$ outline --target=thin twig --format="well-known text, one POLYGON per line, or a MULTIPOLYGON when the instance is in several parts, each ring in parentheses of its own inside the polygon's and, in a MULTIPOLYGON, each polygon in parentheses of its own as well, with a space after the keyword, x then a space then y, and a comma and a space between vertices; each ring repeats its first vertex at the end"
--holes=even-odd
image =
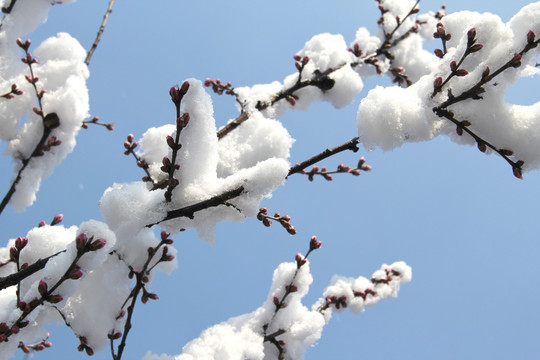
POLYGON ((88 66, 92 57, 92 56, 98 45, 101 39, 101 37, 105 29, 107 22, 109 16, 112 11, 112 8, 114 4, 115 0, 110 0, 109 3, 108 8, 104 16, 100 27, 95 40, 90 50, 88 51, 87 56, 85 60, 85 64, 88 66))
POLYGON ((53 257, 58 255, 67 250, 64 250, 57 253, 42 259, 38 259, 36 262, 21 270, 15 273, 9 275, 5 277, 0 277, 0 290, 2 290, 17 284, 26 278, 32 275, 38 271, 44 268, 48 261, 53 257))
POLYGON ((311 158, 302 162, 291 167, 287 176, 300 172, 309 166, 338 153, 346 150, 350 150, 356 153, 359 149, 358 147, 359 139, 360 138, 356 137, 343 144, 330 149, 325 150, 319 154, 314 156, 311 158))

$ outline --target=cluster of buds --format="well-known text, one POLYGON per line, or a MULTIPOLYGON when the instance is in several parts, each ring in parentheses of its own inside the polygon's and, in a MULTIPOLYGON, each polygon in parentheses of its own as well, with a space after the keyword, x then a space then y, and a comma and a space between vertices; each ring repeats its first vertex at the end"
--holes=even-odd
POLYGON ((150 299, 153 300, 158 300, 159 298, 157 294, 148 292, 143 286, 142 291, 143 289, 143 294, 141 298, 141 302, 144 304, 146 304, 150 299))
POLYGON ((88 124, 93 124, 105 127, 107 130, 112 131, 114 130, 114 123, 107 123, 99 122, 99 118, 98 116, 94 116, 91 120, 87 120, 83 121, 81 127, 85 129, 88 129, 88 124))
POLYGON ((55 304, 60 302, 64 299, 61 295, 57 294, 53 294, 49 293, 48 285, 45 280, 40 280, 40 281, 38 285, 38 291, 43 300, 48 302, 52 304, 55 304))
POLYGON ((134 135, 132 134, 128 134, 127 137, 126 141, 124 141, 124 148, 126 149, 124 152, 125 155, 128 155, 132 153, 134 154, 134 151, 137 146, 138 146, 138 142, 137 141, 133 141, 134 139, 134 135))
POLYGON ((25 52, 28 51, 29 48, 31 44, 31 40, 30 39, 26 39, 24 42, 21 38, 17 38, 16 41, 17 45, 25 51, 25 52))
POLYGON ((286 229, 289 234, 294 235, 296 234, 296 229, 290 224, 291 217, 288 215, 281 216, 279 212, 276 212, 273 217, 268 215, 268 211, 266 207, 261 207, 257 215, 257 219, 262 222, 264 226, 269 227, 271 226, 273 220, 278 222, 286 229))
POLYGON ((359 176, 361 173, 361 171, 371 171, 371 166, 364 163, 367 161, 362 157, 355 168, 342 164, 338 165, 336 170, 328 171, 326 167, 319 168, 319 166, 315 166, 309 171, 302 170, 301 173, 307 175, 309 181, 313 181, 315 175, 319 175, 328 181, 334 180, 331 174, 344 173, 349 173, 354 176, 359 176))
POLYGON ((102 239, 96 239, 95 241, 93 236, 89 238, 87 236, 85 233, 80 233, 75 240, 76 246, 78 253, 83 253, 87 251, 96 251, 102 248, 106 245, 106 240, 102 239))
POLYGON ((45 339, 41 341, 34 344, 31 344, 27 345, 22 342, 19 342, 18 347, 19 348, 26 354, 30 354, 32 351, 36 352, 45 350, 46 348, 50 348, 52 345, 52 343, 48 341, 48 336, 47 339, 45 339))
MULTIPOLYGON (((454 76, 461 77, 468 75, 468 71, 464 69, 460 68, 461 65, 467 56, 471 54, 480 51, 483 47, 482 43, 478 45, 476 35, 477 33, 475 28, 471 28, 467 33, 467 46, 464 53, 459 61, 460 62, 451 61, 449 65, 451 71, 447 78, 443 81, 443 77, 437 77, 433 82, 434 89, 432 97, 439 93, 447 82, 454 76)), ((450 39, 451 35, 446 33, 441 22, 437 26, 437 30, 433 36, 443 39, 444 50, 438 49, 434 50, 436 55, 441 58, 446 54, 446 46, 445 41, 450 39)), ((483 79, 489 77, 489 68, 487 68, 487 75, 484 70, 483 79)), ((521 56, 518 53, 516 58, 520 65, 521 56)), ((478 99, 480 98, 476 92, 474 98, 478 99)), ((479 88, 479 92, 484 92, 483 88, 479 88)))
POLYGON ((386 276, 381 278, 377 278, 373 277, 371 278, 371 282, 376 285, 379 284, 388 284, 392 281, 394 277, 398 277, 402 274, 398 271, 390 268, 386 268, 385 271, 386 276))
POLYGON ((162 250, 162 254, 159 260, 159 262, 166 262, 173 261, 175 257, 173 256, 175 255, 168 254, 168 246, 164 246, 162 250))
POLYGON ((211 87, 215 94, 221 95, 224 93, 228 95, 235 95, 234 93, 234 89, 231 82, 227 82, 226 84, 223 84, 220 79, 206 79, 204 83, 205 88, 206 87, 211 87))
POLYGON ((435 39, 439 39, 439 38, 444 42, 449 41, 451 38, 451 34, 449 33, 447 34, 443 24, 441 23, 443 22, 438 22, 436 26, 436 30, 433 34, 433 36, 435 39))
POLYGON ((20 254, 23 248, 25 248, 28 243, 28 239, 24 237, 17 237, 14 246, 10 246, 9 257, 9 261, 12 262, 16 263, 19 269, 23 269, 27 267, 29 265, 26 263, 22 264, 19 264, 19 260, 20 254))
POLYGON ((405 73, 404 75, 404 68, 402 67, 395 67, 390 69, 391 74, 394 77, 392 81, 394 83, 400 84, 398 85, 403 86, 401 85, 412 86, 412 82, 405 73))
POLYGON ((94 350, 88 345, 88 341, 86 337, 84 336, 80 336, 79 338, 79 342, 80 342, 77 348, 79 352, 81 352, 85 351, 88 356, 92 356, 94 354, 94 350))
POLYGON ((346 308, 347 306, 347 297, 344 295, 338 297, 337 295, 333 295, 331 296, 327 296, 325 299, 325 303, 323 307, 326 309, 327 308, 333 305, 336 309, 346 308))
POLYGON ((304 68, 310 60, 308 56, 301 57, 300 55, 294 55, 295 65, 300 74, 302 72, 304 68))
POLYGON ((23 91, 19 89, 18 90, 17 84, 12 84, 11 87, 10 91, 2 95, 0 95, 0 97, 2 97, 6 99, 12 99, 14 96, 23 94, 23 91))
POLYGON ((186 81, 179 87, 178 85, 174 85, 174 86, 170 88, 169 93, 173 102, 179 110, 180 106, 183 96, 187 93, 190 85, 188 81, 186 81))
POLYGON ((9 326, 6 322, 1 322, 0 325, 0 343, 9 341, 8 340, 9 336, 13 334, 17 334, 20 330, 20 329, 25 327, 30 323, 27 321, 21 321, 16 325, 9 326))
POLYGON ((352 53, 357 57, 361 57, 363 55, 363 51, 360 48, 358 43, 355 43, 352 48, 348 48, 348 51, 352 53))
POLYGON ((42 156, 47 152, 51 150, 51 148, 61 145, 62 141, 57 139, 56 136, 51 136, 45 143, 41 145, 40 150, 40 151, 32 155, 35 156, 42 156))

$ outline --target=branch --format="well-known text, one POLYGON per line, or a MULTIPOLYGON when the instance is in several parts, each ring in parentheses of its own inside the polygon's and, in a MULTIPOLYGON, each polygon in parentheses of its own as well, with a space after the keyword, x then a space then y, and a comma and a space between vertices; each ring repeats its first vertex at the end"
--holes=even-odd
POLYGON ((1 11, 6 14, 9 14, 12 10, 17 0, 11 0, 10 5, 9 3, 8 7, 2 7, 1 11))
POLYGON ((320 153, 321 154, 316 155, 309 159, 302 162, 291 167, 287 176, 300 172, 309 166, 338 153, 346 150, 350 150, 356 153, 359 149, 357 145, 359 143, 359 139, 360 138, 356 137, 343 144, 338 146, 331 149, 327 149, 320 153))
POLYGON ((26 278, 32 275, 38 271, 44 268, 47 263, 51 258, 60 254, 67 250, 64 250, 59 252, 42 259, 38 259, 36 262, 21 270, 16 273, 11 274, 5 277, 0 277, 0 290, 3 290, 9 287, 17 284, 26 278))
POLYGON ((114 4, 115 0, 110 0, 109 3, 108 8, 104 16, 100 27, 95 40, 90 50, 88 51, 87 56, 85 60, 85 64, 88 66, 92 57, 92 56, 98 45, 101 39, 101 37, 105 29, 107 22, 109 16, 112 11, 112 8, 114 4))
POLYGON ((195 212, 197 212, 211 207, 215 207, 221 205, 228 205, 227 201, 237 197, 244 191, 244 187, 242 186, 237 188, 192 205, 187 206, 183 208, 178 209, 169 211, 164 219, 152 224, 147 225, 148 228, 161 223, 165 221, 177 218, 183 217, 187 217, 193 220, 195 212))

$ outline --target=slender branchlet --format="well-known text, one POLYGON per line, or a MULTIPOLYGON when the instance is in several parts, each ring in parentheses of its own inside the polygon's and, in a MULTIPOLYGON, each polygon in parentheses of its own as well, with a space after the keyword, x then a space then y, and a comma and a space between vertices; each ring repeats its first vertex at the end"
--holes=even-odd
POLYGON ((18 88, 17 84, 12 84, 10 90, 1 95, 0 96, 1 97, 5 99, 11 99, 15 97, 15 96, 22 95, 23 93, 23 91, 18 88))
POLYGON ((287 306, 287 301, 288 296, 299 290, 295 282, 301 267, 307 263, 307 259, 311 252, 321 247, 322 242, 318 240, 316 236, 312 236, 309 244, 309 248, 305 255, 301 255, 300 253, 296 254, 295 260, 297 268, 289 284, 285 286, 285 291, 281 297, 274 296, 272 301, 275 307, 274 312, 269 322, 268 322, 262 326, 264 342, 269 342, 276 346, 279 354, 277 359, 283 359, 284 354, 286 351, 286 342, 282 340, 278 340, 277 337, 286 333, 286 329, 279 329, 271 333, 268 333, 276 316, 279 311, 287 306))
POLYGON ((106 129, 110 131, 114 130, 114 123, 105 123, 98 121, 101 119, 97 116, 94 116, 92 119, 83 121, 81 127, 85 129, 88 129, 88 125, 91 124, 92 124, 105 127, 106 129))
POLYGON ((286 231, 291 235, 296 235, 297 231, 290 223, 291 217, 288 215, 281 215, 278 211, 272 216, 268 215, 268 209, 264 207, 260 208, 256 218, 263 223, 263 226, 270 227, 272 223, 272 220, 279 222, 286 231))
POLYGON ((371 171, 371 166, 366 164, 365 163, 365 159, 363 156, 359 161, 356 167, 352 168, 348 165, 340 164, 338 165, 336 170, 328 171, 326 167, 319 168, 319 166, 315 166, 309 171, 302 170, 300 173, 308 176, 308 181, 313 181, 315 175, 322 176, 325 180, 329 181, 333 180, 332 174, 348 173, 354 176, 360 176, 361 171, 371 171))
POLYGON ((147 248, 147 258, 144 264, 140 270, 129 267, 130 272, 128 276, 136 281, 129 295, 124 302, 121 308, 121 312, 122 316, 127 315, 123 333, 113 330, 108 335, 111 346, 111 352, 114 360, 121 360, 126 344, 127 338, 132 327, 132 318, 134 313, 135 305, 141 292, 141 301, 144 305, 150 300, 155 300, 159 299, 157 294, 149 292, 146 288, 152 270, 161 262, 168 262, 174 260, 174 256, 168 253, 168 245, 173 244, 173 240, 169 237, 171 235, 162 230, 161 235, 161 241, 154 247, 147 248), (122 339, 115 352, 114 348, 114 340, 122 339))
POLYGON ((115 2, 115 0, 110 0, 106 11, 102 20, 102 22, 96 36, 96 38, 90 49, 87 54, 87 56, 85 60, 85 63, 88 67, 89 65, 92 57, 101 39, 101 37, 104 31, 109 17, 112 11, 113 6, 115 2))
POLYGON ((180 165, 176 163, 178 152, 182 146, 180 143, 180 135, 183 129, 188 125, 190 118, 189 113, 181 114, 181 102, 188 90, 190 85, 189 82, 185 81, 180 88, 177 84, 171 88, 169 93, 176 109, 176 130, 175 137, 168 136, 166 140, 169 147, 172 151, 172 158, 164 157, 162 161, 163 164, 161 170, 168 175, 166 190, 164 195, 167 202, 172 201, 172 192, 179 183, 178 179, 174 178, 174 172, 180 169, 180 165))

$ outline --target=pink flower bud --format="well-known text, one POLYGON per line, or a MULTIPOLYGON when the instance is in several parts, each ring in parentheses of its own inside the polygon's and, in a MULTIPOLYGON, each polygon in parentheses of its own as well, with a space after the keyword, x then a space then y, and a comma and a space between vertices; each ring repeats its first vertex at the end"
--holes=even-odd
POLYGON ((23 249, 27 244, 28 243, 28 239, 26 238, 17 237, 15 241, 15 246, 19 251, 23 249))
POLYGON ((516 53, 511 61, 510 65, 515 68, 520 67, 521 65, 521 60, 522 56, 521 55, 516 53))
POLYGON ((62 222, 64 216, 62 215, 64 214, 59 214, 55 215, 51 223, 51 225, 55 225, 61 222, 62 222))
POLYGON ((310 241, 310 250, 314 250, 320 248, 322 244, 322 242, 317 240, 317 237, 313 235, 310 241))
POLYGON ((535 34, 531 29, 527 34, 527 40, 528 44, 533 44, 535 40, 535 34))
POLYGON ((475 44, 471 46, 469 50, 472 53, 479 51, 483 48, 483 45, 481 44, 475 44))
POLYGON ((17 260, 19 253, 16 247, 15 246, 11 246, 13 247, 10 247, 10 260, 15 261, 17 260))
POLYGON ((47 284, 44 280, 40 280, 38 287, 38 291, 41 296, 45 296, 47 292, 48 288, 47 284))
POLYGON ((47 297, 46 301, 50 303, 55 304, 61 302, 63 299, 64 298, 60 295, 56 294, 57 295, 52 295, 48 297, 47 297))
POLYGON ((190 84, 188 81, 184 81, 182 84, 181 89, 180 87, 180 92, 182 96, 186 94, 189 88, 190 84))
POLYGON ((76 238, 76 246, 77 250, 82 250, 86 245, 88 239, 87 238, 86 234, 82 233, 80 233, 76 238))
POLYGON ((102 239, 99 239, 92 242, 89 249, 90 251, 94 251, 98 250, 102 248, 106 245, 106 240, 102 239))
POLYGON ((442 77, 437 77, 434 82, 434 87, 436 88, 440 88, 442 85, 442 77))
POLYGON ((298 254, 296 254, 295 258, 297 265, 298 269, 299 268, 304 265, 307 261, 299 252, 298 254))
POLYGON ((467 33, 468 45, 473 44, 476 40, 476 30, 475 28, 471 28, 467 33))
POLYGON ((298 287, 296 285, 293 284, 285 286, 285 290, 288 292, 296 292, 298 291, 298 287))
POLYGON ((178 85, 173 85, 175 86, 171 87, 169 93, 171 97, 171 99, 175 105, 179 106, 181 99, 180 89, 178 85))

